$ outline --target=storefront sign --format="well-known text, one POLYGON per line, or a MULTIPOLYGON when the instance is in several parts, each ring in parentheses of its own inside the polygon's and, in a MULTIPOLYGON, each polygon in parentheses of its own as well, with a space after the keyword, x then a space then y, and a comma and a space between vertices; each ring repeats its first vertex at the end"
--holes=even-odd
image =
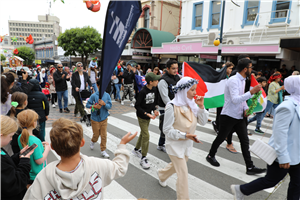
POLYGON ((201 54, 200 53, 200 58, 206 59, 210 59, 217 60, 217 56, 213 55, 201 54))
POLYGON ((151 56, 153 55, 149 52, 141 52, 133 51, 132 55, 141 56, 151 56))
POLYGON ((41 61, 42 60, 35 60, 35 64, 42 64, 41 61))
MULTIPOLYGON (((154 54, 188 54, 186 53, 193 54, 199 54, 204 53, 217 54, 218 50, 218 47, 212 46, 203 46, 201 41, 197 43, 164 43, 163 42, 162 47, 152 47, 151 49, 151 53, 154 54)), ((222 53, 232 53, 236 54, 245 53, 250 53, 261 54, 272 53, 276 54, 280 53, 280 50, 279 45, 244 45, 223 45, 222 49, 222 53)))

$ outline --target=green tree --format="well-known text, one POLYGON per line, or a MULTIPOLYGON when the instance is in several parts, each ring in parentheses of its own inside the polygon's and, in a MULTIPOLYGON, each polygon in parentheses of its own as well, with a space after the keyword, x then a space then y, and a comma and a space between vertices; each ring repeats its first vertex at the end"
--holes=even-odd
POLYGON ((35 58, 35 53, 33 49, 29 47, 23 46, 17 48, 19 53, 17 54, 13 54, 20 57, 25 60, 24 61, 23 64, 26 65, 32 65, 33 62, 35 58))
POLYGON ((1 61, 5 61, 6 59, 6 58, 2 53, 1 55, 1 61))
POLYGON ((102 40, 101 35, 95 28, 88 26, 87 27, 79 28, 74 28, 66 30, 65 32, 60 34, 58 38, 58 45, 62 47, 63 48, 65 52, 64 56, 81 56, 81 59, 84 66, 87 66, 87 60, 89 56, 89 55, 94 53, 102 48, 102 40))

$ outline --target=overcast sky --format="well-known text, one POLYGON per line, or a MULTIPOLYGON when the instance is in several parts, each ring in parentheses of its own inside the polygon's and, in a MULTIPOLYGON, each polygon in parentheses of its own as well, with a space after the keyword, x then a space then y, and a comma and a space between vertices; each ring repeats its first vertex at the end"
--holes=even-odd
POLYGON ((103 38, 103 32, 106 12, 109 1, 107 0, 100 0, 101 4, 100 11, 96 12, 95 13, 87 9, 85 3, 83 3, 83 0, 63 0, 66 2, 62 4, 61 0, 56 0, 55 4, 52 0, 0 0, 0 35, 9 34, 8 27, 8 20, 34 21, 38 21, 38 15, 43 15, 48 14, 49 3, 46 3, 51 1, 52 8, 50 14, 56 16, 60 19, 60 24, 63 32, 67 29, 78 27, 91 26, 98 30, 103 38))

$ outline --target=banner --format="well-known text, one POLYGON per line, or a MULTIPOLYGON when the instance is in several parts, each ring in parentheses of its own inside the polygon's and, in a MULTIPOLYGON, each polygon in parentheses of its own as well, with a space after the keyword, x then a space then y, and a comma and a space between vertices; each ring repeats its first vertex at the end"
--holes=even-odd
POLYGON ((141 5, 140 1, 110 1, 107 11, 105 24, 102 50, 101 63, 101 78, 100 76, 101 84, 99 90, 99 98, 101 99, 105 90, 110 82, 111 76, 130 36, 132 32, 136 25, 141 13, 141 5))

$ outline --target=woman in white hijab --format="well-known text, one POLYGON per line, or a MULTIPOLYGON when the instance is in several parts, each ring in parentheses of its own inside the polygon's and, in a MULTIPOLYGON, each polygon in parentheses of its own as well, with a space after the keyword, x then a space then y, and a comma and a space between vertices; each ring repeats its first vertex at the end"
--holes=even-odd
POLYGON ((48 78, 46 73, 45 72, 45 68, 43 68, 39 74, 38 73, 37 80, 39 80, 39 85, 40 83, 41 88, 45 88, 45 84, 48 82, 48 78))
POLYGON ((186 163, 193 147, 193 141, 197 143, 200 142, 195 134, 197 122, 202 125, 205 125, 208 120, 209 113, 204 109, 204 97, 198 96, 196 94, 196 90, 198 81, 189 77, 183 77, 176 85, 176 86, 173 90, 175 94, 175 98, 167 104, 165 109, 163 131, 166 137, 166 150, 172 162, 170 163, 163 169, 158 170, 159 184, 164 187, 167 186, 166 182, 169 177, 176 172, 178 177, 176 185, 177 199, 189 199, 188 186, 188 171, 186 163))
POLYGON ((267 166, 267 173, 265 177, 253 181, 247 184, 241 185, 232 185, 231 188, 236 200, 237 199, 243 199, 245 195, 250 195, 261 190, 273 187, 278 183, 289 173, 290 181, 287 196, 287 200, 300 200, 300 75, 296 76, 290 76, 284 80, 284 84, 286 91, 291 95, 285 97, 285 99, 276 109, 273 124, 273 133, 269 141, 269 145, 275 149, 277 157, 273 164, 267 166))

